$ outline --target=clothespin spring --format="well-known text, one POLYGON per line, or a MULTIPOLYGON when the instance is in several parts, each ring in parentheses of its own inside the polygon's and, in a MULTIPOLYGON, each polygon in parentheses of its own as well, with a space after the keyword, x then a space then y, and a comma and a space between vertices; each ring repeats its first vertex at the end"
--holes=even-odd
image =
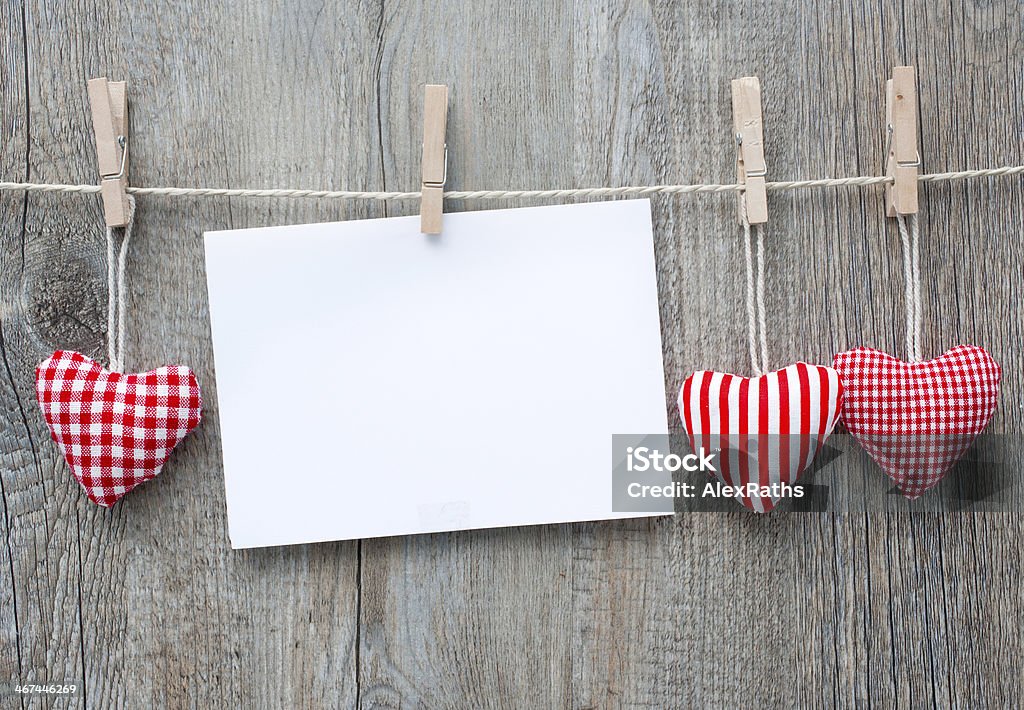
POLYGON ((100 175, 102 180, 117 180, 124 177, 126 171, 128 150, 127 137, 123 135, 119 135, 116 139, 117 144, 121 151, 121 159, 119 169, 117 173, 105 174, 100 175))
POLYGON ((441 179, 439 181, 435 180, 426 180, 421 184, 425 187, 434 188, 444 188, 446 184, 447 180, 448 156, 448 146, 445 142, 443 153, 443 171, 441 179))
MULTIPOLYGON (((893 124, 887 123, 886 130, 887 137, 883 153, 884 156, 890 156, 892 149, 894 129, 893 124)), ((922 164, 920 153, 918 150, 915 161, 904 161, 896 160, 895 162, 898 167, 908 167, 921 168, 922 164)))

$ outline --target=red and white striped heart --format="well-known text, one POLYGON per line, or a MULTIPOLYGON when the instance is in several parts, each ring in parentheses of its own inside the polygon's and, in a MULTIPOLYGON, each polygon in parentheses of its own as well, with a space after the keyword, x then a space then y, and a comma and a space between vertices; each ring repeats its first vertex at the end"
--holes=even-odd
POLYGON ((146 373, 126 374, 108 371, 98 363, 77 352, 57 351, 36 368, 37 398, 52 436, 74 475, 92 501, 103 507, 109 507, 133 488, 157 475, 175 447, 200 421, 202 403, 198 382, 190 369, 182 366, 165 366, 146 373))
POLYGON ((834 364, 844 387, 843 420, 848 431, 909 499, 915 499, 937 484, 970 447, 992 418, 997 405, 1001 375, 1001 368, 983 348, 961 344, 931 361, 907 363, 878 350, 861 347, 835 355, 834 364))
POLYGON ((685 380, 677 403, 693 452, 716 452, 717 477, 724 485, 740 489, 736 499, 754 512, 769 512, 783 499, 782 484, 792 485, 809 466, 823 443, 831 433, 839 416, 842 391, 837 372, 831 368, 799 362, 780 370, 751 378, 710 371, 697 371, 685 380))

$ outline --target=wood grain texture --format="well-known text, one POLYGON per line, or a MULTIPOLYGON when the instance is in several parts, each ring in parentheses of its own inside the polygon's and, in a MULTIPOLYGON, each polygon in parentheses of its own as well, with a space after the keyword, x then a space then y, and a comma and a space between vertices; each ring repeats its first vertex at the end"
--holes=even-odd
MULTIPOLYGON (((87 503, 54 449, 34 401, 32 368, 56 346, 105 355, 106 295, 102 211, 98 197, 0 194, 0 680, 84 681, 85 691, 65 707, 921 707, 1015 707, 1021 698, 1022 522, 1009 514, 682 514, 663 520, 549 526, 233 552, 229 551, 201 239, 202 230, 417 213, 417 205, 254 200, 140 198, 131 262, 127 365, 138 370, 177 361, 194 367, 204 389, 207 417, 160 476, 108 512, 87 503)), ((487 1, 461 4, 428 1, 115 4, 4 0, 0 37, 0 180, 94 182, 96 174, 84 79, 98 74, 129 81, 133 184, 148 185, 414 190, 418 186, 423 83, 449 85, 449 190, 729 181, 735 170, 729 80, 760 76, 769 180, 881 173, 883 82, 895 64, 916 65, 924 173, 1021 163, 1024 126, 1024 9, 1017 3, 854 3, 583 0, 574 4, 487 1)), ((829 362, 835 352, 865 343, 901 355, 904 339, 901 252, 895 226, 884 218, 881 189, 769 193, 768 339, 770 363, 829 362)), ((1019 178, 925 185, 921 191, 925 357, 964 341, 983 345, 1003 364, 1004 384, 995 432, 1024 435, 1021 217, 1024 195, 1019 178)), ((684 378, 697 367, 748 372, 740 237, 732 195, 653 199, 668 411, 684 378)), ((46 702, 3 698, 2 707, 37 707, 46 702)), ((864 467, 848 461, 839 469, 862 478, 864 467)), ((873 477, 863 485, 882 495, 885 485, 873 477)))

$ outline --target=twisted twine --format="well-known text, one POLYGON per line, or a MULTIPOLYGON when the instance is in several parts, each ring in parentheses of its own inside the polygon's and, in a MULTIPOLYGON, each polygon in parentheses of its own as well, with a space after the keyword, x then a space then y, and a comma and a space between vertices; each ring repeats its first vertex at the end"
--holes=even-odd
POLYGON ((752 228, 747 218, 747 214, 745 200, 741 200, 741 215, 744 234, 744 249, 746 280, 746 308, 748 319, 749 348, 753 375, 758 376, 763 375, 768 369, 768 359, 766 333, 765 298, 765 280, 764 276, 765 266, 764 229, 760 223, 752 229, 756 235, 756 286, 754 272, 754 257, 752 252, 751 239, 752 228))
POLYGON ((126 328, 126 257, 132 234, 135 212, 135 199, 129 195, 128 200, 128 219, 124 228, 120 248, 115 259, 115 243, 113 227, 106 228, 108 287, 108 350, 109 370, 122 373, 124 367, 125 332, 126 328))
MULTIPOLYGON (((448 191, 443 195, 448 200, 554 199, 618 197, 640 197, 656 195, 707 194, 743 192, 743 184, 690 184, 583 188, 577 189, 448 191)), ((168 187, 144 187, 128 186, 127 193, 134 195, 208 197, 262 197, 388 201, 420 199, 421 192, 343 191, 287 189, 247 189, 168 187)), ((785 191, 802 189, 881 185, 892 183, 893 179, 887 176, 861 176, 856 177, 767 182, 768 191, 785 191)), ((1024 175, 1024 166, 1008 166, 996 168, 920 175, 918 181, 930 183, 976 178, 1024 175)), ((12 182, 0 182, 0 191, 18 191, 52 193, 96 193, 100 191, 99 185, 12 182)))
POLYGON ((903 250, 906 314, 907 325, 906 344, 909 359, 913 362, 921 362, 920 345, 920 334, 922 315, 922 308, 920 290, 919 239, 918 219, 916 214, 904 215, 897 214, 897 223, 901 238, 903 250))

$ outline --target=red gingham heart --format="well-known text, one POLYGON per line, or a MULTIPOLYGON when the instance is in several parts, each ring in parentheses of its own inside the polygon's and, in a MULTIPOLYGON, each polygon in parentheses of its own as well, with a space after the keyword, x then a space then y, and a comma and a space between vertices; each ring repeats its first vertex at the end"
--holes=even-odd
POLYGON ((202 401, 197 380, 189 367, 165 366, 146 373, 128 374, 107 371, 101 365, 77 352, 57 351, 35 369, 37 398, 52 436, 88 497, 100 506, 109 507, 133 488, 157 475, 175 447, 200 421, 202 401))
POLYGON ((716 452, 716 476, 725 486, 738 487, 743 491, 736 499, 754 512, 769 512, 783 498, 771 490, 771 486, 792 485, 809 466, 823 443, 831 433, 839 417, 842 390, 837 373, 831 368, 798 362, 783 369, 752 378, 709 371, 696 371, 684 383, 679 396, 679 411, 693 451, 716 452))
POLYGON ((894 482, 905 497, 915 499, 937 484, 970 447, 989 422, 997 405, 1001 368, 984 349, 969 345, 961 345, 930 361, 907 363, 872 348, 858 348, 836 355, 833 363, 844 385, 843 421, 849 432, 894 482))

